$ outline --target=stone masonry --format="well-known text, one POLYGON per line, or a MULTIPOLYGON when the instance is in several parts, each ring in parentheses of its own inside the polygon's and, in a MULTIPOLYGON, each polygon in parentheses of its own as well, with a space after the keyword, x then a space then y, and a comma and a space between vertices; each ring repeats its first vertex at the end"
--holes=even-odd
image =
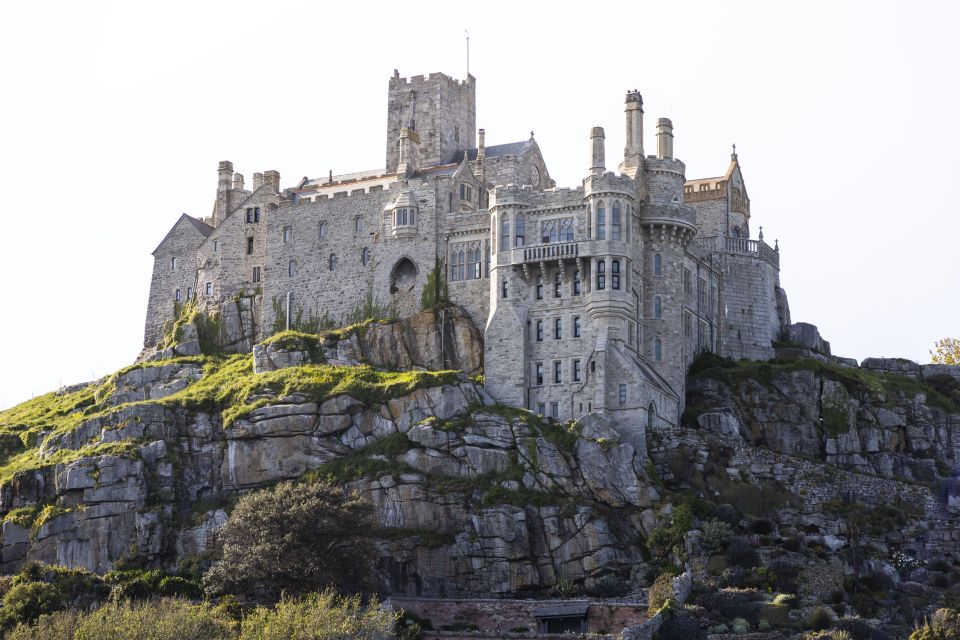
POLYGON ((283 188, 277 171, 256 172, 249 187, 228 160, 219 164, 215 205, 210 218, 181 217, 156 251, 145 333, 145 347, 155 347, 175 314, 175 304, 191 300, 239 328, 230 348, 240 351, 281 328, 341 324, 372 310, 405 318, 421 310, 428 281, 441 281, 451 304, 461 307, 484 335, 484 368, 487 389, 496 400, 564 420, 595 413, 609 414, 625 433, 641 444, 647 428, 677 425, 683 409, 686 368, 705 350, 739 358, 770 359, 790 320, 786 297, 779 285, 779 249, 750 238, 750 203, 736 152, 722 177, 686 181, 684 164, 673 156, 673 122, 663 117, 656 122, 657 154, 643 155, 643 99, 637 91, 627 93, 625 103, 626 147, 617 171, 607 171, 604 129, 592 128, 587 176, 576 188, 556 188, 535 139, 487 146, 484 129, 476 130, 476 79, 457 80, 440 73, 404 79, 395 72, 388 89, 387 148, 384 168, 342 175, 320 175, 283 188))

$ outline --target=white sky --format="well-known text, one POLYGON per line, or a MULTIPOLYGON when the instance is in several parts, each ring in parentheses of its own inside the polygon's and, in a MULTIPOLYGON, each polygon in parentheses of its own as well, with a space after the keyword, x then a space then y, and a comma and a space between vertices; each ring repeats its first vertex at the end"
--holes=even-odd
POLYGON ((635 87, 644 95, 646 150, 653 151, 655 118, 669 115, 675 124, 675 154, 686 162, 688 178, 721 175, 735 141, 752 202, 752 231, 781 241, 781 283, 788 292, 793 320, 815 322, 840 356, 896 355, 925 361, 935 338, 960 335, 957 180, 960 173, 959 2, 678 2, 323 3, 319 2, 18 2, 5 4, 0 23, 0 180, 6 192, 0 246, 0 274, 4 275, 0 330, 0 407, 128 365, 140 349, 154 248, 180 214, 210 215, 219 160, 230 159, 250 183, 253 172, 277 168, 286 187, 302 178, 383 166, 387 82, 395 67, 403 77, 437 71, 464 77, 464 28, 471 32, 471 71, 478 79, 478 126, 487 129, 487 145, 526 139, 533 129, 558 186, 576 186, 587 173, 589 128, 599 124, 607 129, 607 168, 616 168, 623 145, 623 95, 635 87))

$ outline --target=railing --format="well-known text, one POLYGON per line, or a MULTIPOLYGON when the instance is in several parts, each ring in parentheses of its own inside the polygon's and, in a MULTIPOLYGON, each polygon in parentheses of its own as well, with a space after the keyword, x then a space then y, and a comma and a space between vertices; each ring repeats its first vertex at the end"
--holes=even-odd
POLYGON ((513 264, 517 264, 578 257, 581 253, 580 245, 584 242, 565 242, 561 243, 553 243, 528 246, 513 248, 511 258, 513 264))
POLYGON ((707 251, 729 253, 738 255, 757 256, 779 269, 779 252, 772 248, 761 240, 756 240, 716 235, 718 236, 699 237, 695 238, 695 243, 707 251))

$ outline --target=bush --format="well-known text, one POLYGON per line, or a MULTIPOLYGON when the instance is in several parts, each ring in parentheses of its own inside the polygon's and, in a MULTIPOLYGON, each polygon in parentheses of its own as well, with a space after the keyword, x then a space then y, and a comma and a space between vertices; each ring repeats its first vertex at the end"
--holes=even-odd
POLYGON ((29 623, 34 621, 42 615, 59 610, 64 606, 59 590, 53 585, 45 582, 21 582, 13 585, 3 598, 3 607, 0 611, 0 624, 4 628, 9 628, 21 623, 29 623))
POLYGON ((853 640, 874 640, 874 631, 867 623, 862 620, 854 619, 845 619, 837 622, 836 627, 841 630, 848 632, 853 640))
POLYGON ((759 519, 750 523, 750 532, 760 535, 768 535, 772 533, 773 529, 773 524, 769 520, 759 519))
POLYGON ((838 630, 833 632, 830 636, 830 640, 853 640, 853 638, 849 632, 844 630, 838 630))
POLYGON ((726 503, 717 506, 714 513, 716 518, 734 527, 738 527, 740 520, 739 513, 733 505, 726 503))
POLYGON ((611 574, 607 574, 596 580, 592 588, 588 589, 588 593, 594 597, 605 598, 616 597, 625 595, 629 590, 628 584, 622 579, 617 576, 611 574))
POLYGON ((708 552, 719 551, 727 546, 733 538, 733 530, 729 524, 721 520, 715 519, 707 521, 702 527, 701 544, 708 552))
POLYGON ((749 539, 743 537, 739 537, 730 542, 727 551, 728 560, 731 565, 747 568, 756 567, 760 560, 757 553, 749 539))
POLYGON ((648 612, 650 616, 655 615, 663 606, 668 601, 674 598, 673 583, 674 574, 667 572, 657 577, 653 584, 648 591, 648 612))
POLYGON ((955 640, 960 637, 960 611, 948 609, 939 609, 910 635, 909 640, 955 640))
POLYGON ((722 589, 711 593, 698 594, 696 598, 697 604, 725 619, 743 618, 754 623, 758 620, 762 604, 760 600, 763 596, 756 591, 750 590, 722 589))
POLYGON ((160 597, 180 597, 197 600, 203 598, 203 589, 199 583, 179 576, 170 575, 160 570, 125 569, 109 572, 103 579, 113 587, 109 597, 114 600, 121 600, 125 599, 138 600, 160 597))
POLYGON ((658 640, 706 640, 708 634, 702 627, 698 620, 685 612, 680 612, 665 621, 655 637, 658 640))
POLYGON ((765 619, 761 619, 758 624, 758 631, 766 631, 770 630, 771 626, 770 622, 765 619))
POLYGON ((795 592, 797 588, 797 579, 800 575, 801 567, 786 559, 781 558, 771 561, 767 568, 767 575, 771 588, 776 591, 783 592, 795 592))
POLYGON ((946 573, 950 572, 950 566, 945 560, 941 559, 937 559, 927 562, 927 568, 931 571, 946 573))
POLYGON ((806 622, 808 627, 817 631, 829 628, 832 624, 833 618, 830 612, 826 607, 818 606, 813 609, 808 613, 806 622))
POLYGON ((802 544, 800 539, 795 537, 791 537, 784 540, 783 541, 781 546, 786 550, 792 552, 798 552, 801 548, 802 544))
POLYGON ((232 640, 236 638, 235 623, 207 606, 191 604, 183 600, 166 599, 141 602, 112 602, 88 613, 68 611, 42 616, 34 627, 20 625, 8 636, 8 640, 25 640, 39 638, 46 640, 68 640, 94 638, 101 640, 179 640, 187 638, 194 640, 232 640))
POLYGON ((227 523, 218 535, 223 544, 223 559, 204 576, 205 589, 212 595, 227 593, 262 596, 273 601, 283 593, 293 595, 302 594, 332 586, 343 592, 361 591, 368 583, 373 553, 370 537, 372 508, 370 504, 325 481, 280 483, 274 488, 246 494, 239 499, 227 523))
POLYGON ((383 611, 375 599, 363 606, 358 596, 342 598, 332 591, 328 590, 321 593, 311 594, 301 599, 281 599, 273 609, 259 607, 243 620, 239 640, 287 640, 294 637, 300 640, 338 640, 342 639, 387 640, 393 637, 393 629, 397 618, 394 614, 383 611))
POLYGON ((780 593, 775 596, 771 604, 778 606, 784 606, 792 608, 796 606, 797 602, 796 595, 790 594, 780 593))

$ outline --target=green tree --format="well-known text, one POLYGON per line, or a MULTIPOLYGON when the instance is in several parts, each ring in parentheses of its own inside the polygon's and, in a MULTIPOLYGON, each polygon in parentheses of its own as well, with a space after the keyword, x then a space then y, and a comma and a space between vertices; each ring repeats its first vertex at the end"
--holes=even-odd
POLYGON ((219 535, 223 545, 223 558, 204 577, 205 590, 210 594, 241 594, 275 601, 282 593, 297 595, 332 587, 344 594, 362 591, 369 587, 374 549, 370 539, 372 506, 366 501, 326 482, 318 481, 307 483, 281 483, 274 488, 248 494, 240 498, 229 520, 219 535))
POLYGON ((937 364, 956 365, 960 365, 960 339, 947 337, 935 342, 934 349, 930 351, 932 359, 932 363, 937 364))

